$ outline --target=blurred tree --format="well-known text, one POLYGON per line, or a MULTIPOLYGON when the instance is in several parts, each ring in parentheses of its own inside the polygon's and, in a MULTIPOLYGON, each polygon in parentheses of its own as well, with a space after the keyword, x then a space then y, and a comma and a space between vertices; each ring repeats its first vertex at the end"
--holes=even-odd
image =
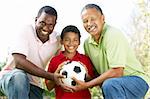
MULTIPOLYGON (((133 1, 136 5, 136 13, 139 13, 137 14, 134 13, 132 17, 133 21, 132 24, 133 24, 131 28, 132 28, 133 35, 131 37, 130 43, 134 49, 135 51, 135 53, 137 57, 140 61, 143 66, 144 66, 144 70, 150 75, 150 0, 133 0, 133 1)), ((150 90, 147 94, 145 99, 149 99, 150 97, 150 90)))
POLYGON ((150 22, 150 11, 149 0, 138 0, 138 3, 137 0, 136 1, 137 9, 135 9, 139 12, 138 13, 135 17, 134 15, 133 22, 133 27, 132 27, 134 31, 133 30, 133 34, 131 38, 131 43, 135 51, 137 57, 145 68, 146 72, 147 71, 150 69, 146 69, 150 67, 150 24, 149 26, 150 22))

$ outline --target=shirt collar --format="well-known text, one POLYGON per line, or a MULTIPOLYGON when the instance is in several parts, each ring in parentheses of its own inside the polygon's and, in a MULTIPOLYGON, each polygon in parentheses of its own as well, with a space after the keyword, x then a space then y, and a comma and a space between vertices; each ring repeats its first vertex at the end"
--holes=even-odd
POLYGON ((63 59, 72 60, 76 60, 77 59, 78 60, 82 58, 81 54, 78 53, 78 51, 76 51, 76 55, 71 59, 66 58, 66 55, 65 57, 63 53, 65 52, 63 51, 61 51, 59 56, 60 60, 65 60, 63 59))
POLYGON ((101 35, 99 41, 99 43, 95 42, 93 37, 90 35, 89 40, 88 42, 95 45, 99 45, 101 42, 103 38, 105 33, 108 26, 105 22, 101 33, 101 35))

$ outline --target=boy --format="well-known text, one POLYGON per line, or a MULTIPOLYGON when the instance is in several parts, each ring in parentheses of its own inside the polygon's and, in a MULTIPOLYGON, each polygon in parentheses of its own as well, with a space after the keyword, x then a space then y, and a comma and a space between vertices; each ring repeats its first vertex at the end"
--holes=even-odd
MULTIPOLYGON (((85 65, 87 67, 89 78, 93 77, 92 63, 91 63, 90 59, 86 56, 77 52, 77 49, 80 44, 80 32, 77 27, 76 27, 72 25, 68 25, 70 26, 66 26, 62 31, 61 36, 61 43, 64 47, 65 50, 61 52, 60 53, 60 54, 52 58, 49 65, 48 69, 48 73, 49 72, 53 73, 60 70, 60 65, 61 67, 63 63, 67 61, 78 61, 85 65)), ((64 91, 60 86, 55 85, 55 83, 51 81, 47 80, 46 81, 46 85, 48 89, 49 90, 50 90, 55 87, 56 99, 91 99, 91 95, 88 89, 76 92, 73 93, 64 91)))

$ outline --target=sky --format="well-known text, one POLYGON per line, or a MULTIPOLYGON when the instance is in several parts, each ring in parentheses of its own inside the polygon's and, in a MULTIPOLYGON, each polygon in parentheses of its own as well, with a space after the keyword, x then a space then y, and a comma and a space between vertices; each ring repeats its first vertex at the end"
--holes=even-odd
POLYGON ((58 18, 55 30, 56 31, 60 33, 65 26, 68 25, 76 25, 79 29, 81 33, 81 45, 79 48, 79 52, 83 53, 82 45, 85 38, 88 37, 88 33, 84 30, 80 14, 82 9, 86 4, 90 3, 94 3, 100 6, 102 9, 105 16, 105 21, 109 24, 119 28, 123 30, 126 30, 126 25, 130 25, 129 24, 131 20, 130 18, 133 13, 135 9, 134 3, 132 1, 134 0, 1 0, 0 3, 0 13, 1 11, 0 20, 0 62, 5 60, 7 56, 8 52, 8 48, 16 34, 19 29, 26 24, 33 23, 35 18, 38 11, 42 6, 49 5, 53 7, 57 10, 58 14, 58 18))

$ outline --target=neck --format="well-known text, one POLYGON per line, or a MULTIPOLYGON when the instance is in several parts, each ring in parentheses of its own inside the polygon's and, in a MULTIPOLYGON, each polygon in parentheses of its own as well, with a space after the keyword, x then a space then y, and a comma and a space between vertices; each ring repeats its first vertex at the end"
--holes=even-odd
POLYGON ((48 36, 47 38, 40 38, 40 40, 44 43, 49 40, 48 36))
POLYGON ((72 52, 66 52, 65 50, 64 55, 64 56, 68 58, 68 59, 72 59, 76 54, 76 52, 70 53, 72 52))
POLYGON ((94 42, 95 40, 98 44, 99 42, 99 38, 100 40, 101 35, 97 35, 92 38, 94 38, 94 42))
POLYGON ((44 43, 49 40, 49 35, 39 35, 37 32, 37 37, 44 43))

